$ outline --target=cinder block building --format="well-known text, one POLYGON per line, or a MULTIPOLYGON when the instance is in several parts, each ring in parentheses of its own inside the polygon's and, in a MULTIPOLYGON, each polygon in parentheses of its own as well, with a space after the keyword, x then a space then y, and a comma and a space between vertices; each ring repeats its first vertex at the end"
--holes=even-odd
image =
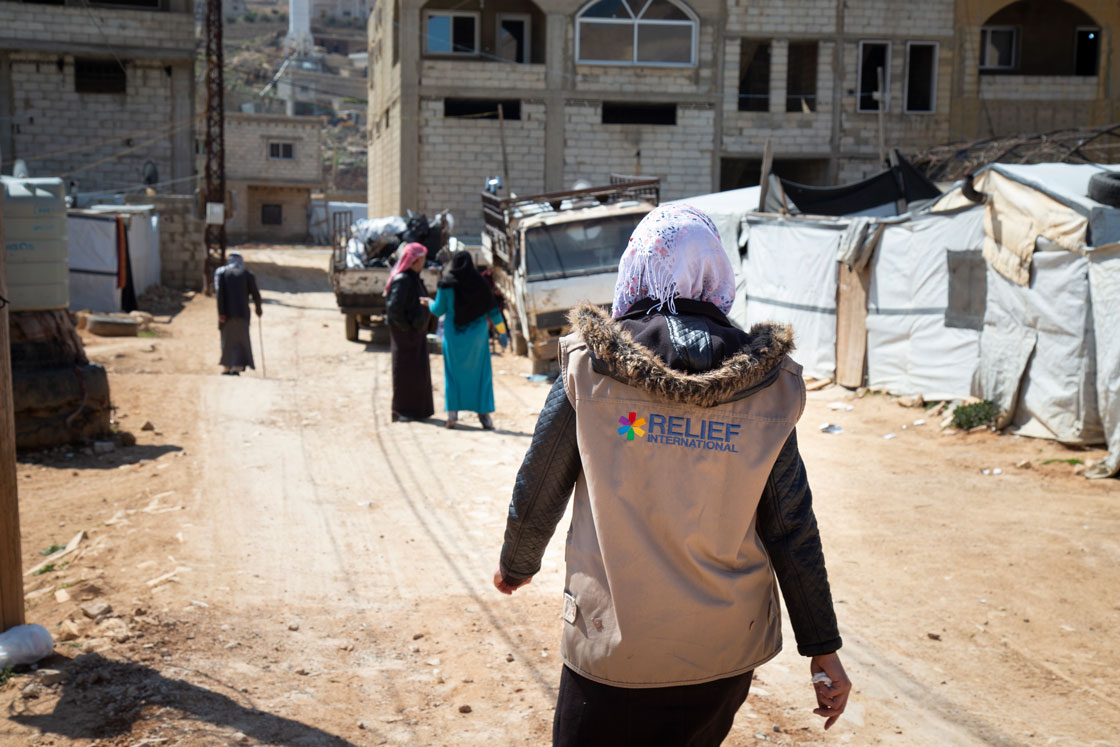
POLYGON ((10 173, 15 159, 24 159, 33 176, 61 176, 82 191, 123 191, 140 187, 156 176, 159 191, 191 193, 195 188, 192 127, 196 124, 193 103, 195 45, 192 0, 51 0, 30 2, 0 1, 0 156, 4 173, 10 173))
POLYGON ((320 190, 323 184, 321 150, 323 118, 227 112, 225 122, 226 175, 230 212, 227 216, 227 233, 232 241, 303 241, 307 236, 311 192, 320 190))
POLYGON ((853 181, 880 170, 880 97, 883 144, 906 152, 949 141, 1115 121, 1120 117, 1120 56, 1116 52, 1120 5, 1114 0, 927 0, 522 0, 377 0, 369 20, 369 199, 371 215, 450 208, 458 220, 457 233, 477 233, 481 223, 477 194, 487 176, 503 172, 500 133, 505 137, 509 188, 520 193, 569 188, 578 178, 600 184, 613 172, 660 176, 664 200, 757 183, 766 140, 772 143, 776 173, 809 185, 853 181))

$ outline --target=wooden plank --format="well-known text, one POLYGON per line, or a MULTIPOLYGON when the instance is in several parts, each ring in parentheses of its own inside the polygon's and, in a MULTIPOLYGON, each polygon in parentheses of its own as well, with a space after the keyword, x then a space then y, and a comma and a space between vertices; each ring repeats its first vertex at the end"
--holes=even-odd
POLYGON ((866 322, 868 289, 870 278, 870 261, 859 272, 851 270, 844 264, 840 262, 838 273, 837 310, 836 384, 850 388, 856 388, 864 385, 867 338, 866 322))
MULTIPOLYGON (((21 568, 21 542, 18 505, 14 411, 12 393, 9 330, 9 308, 0 308, 0 632, 24 623, 24 592, 21 568)), ((7 297, 5 259, 6 250, 0 244, 0 298, 7 297)))
POLYGON ((765 213, 765 204, 769 188, 769 176, 772 169, 772 140, 768 138, 765 144, 760 174, 760 189, 758 210, 765 213))

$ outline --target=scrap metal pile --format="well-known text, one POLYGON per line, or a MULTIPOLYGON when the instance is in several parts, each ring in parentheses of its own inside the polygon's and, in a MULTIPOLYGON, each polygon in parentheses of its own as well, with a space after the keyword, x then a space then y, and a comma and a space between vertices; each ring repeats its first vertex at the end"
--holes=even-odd
POLYGON ((1021 164, 1052 163, 1120 163, 1120 123, 1105 126, 1060 130, 1047 133, 1024 134, 934 146, 912 156, 909 161, 933 181, 954 181, 990 163, 1021 164))
POLYGON ((428 261, 437 261, 438 254, 445 245, 454 225, 454 219, 448 211, 442 211, 430 220, 425 215, 409 210, 405 217, 395 216, 372 219, 358 219, 352 226, 346 248, 346 268, 359 269, 391 266, 391 258, 401 244, 412 242, 420 243, 428 248, 428 261))

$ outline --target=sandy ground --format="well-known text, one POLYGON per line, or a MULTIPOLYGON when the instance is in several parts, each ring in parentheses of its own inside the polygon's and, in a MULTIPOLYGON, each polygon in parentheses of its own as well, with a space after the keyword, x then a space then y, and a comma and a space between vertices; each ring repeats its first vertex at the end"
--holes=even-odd
MULTIPOLYGON (((41 665, 62 671, 56 682, 22 672, 0 687, 0 744, 547 745, 560 664, 562 541, 554 539, 535 582, 509 599, 490 587, 512 483, 548 385, 527 381, 527 360, 495 357, 498 432, 442 429, 442 422, 389 424, 389 353, 383 346, 348 342, 326 281, 323 251, 247 251, 265 296, 264 366, 239 378, 219 376, 214 299, 195 295, 176 314, 157 317, 155 338, 86 338, 90 357, 109 368, 117 420, 139 443, 101 456, 74 450, 21 455, 19 478, 25 572, 42 560, 40 552, 86 531, 78 551, 46 573, 26 575, 28 621, 42 623, 56 635, 56 654, 41 665), (99 601, 112 607, 93 620, 81 608, 99 601)), ((1110 745, 1120 744, 1120 700, 1113 682, 1120 665, 1120 482, 1083 480, 1066 460, 1101 456, 1047 442, 987 433, 942 435, 936 418, 883 397, 831 387, 812 393, 800 430, 845 643, 842 655, 855 686, 847 715, 827 734, 814 715, 807 661, 797 655, 787 626, 787 650, 763 668, 726 744, 977 745, 981 744, 1110 745), (825 421, 843 427, 837 435, 818 430, 825 421)), ((441 358, 433 356, 437 403, 442 400, 441 358)))

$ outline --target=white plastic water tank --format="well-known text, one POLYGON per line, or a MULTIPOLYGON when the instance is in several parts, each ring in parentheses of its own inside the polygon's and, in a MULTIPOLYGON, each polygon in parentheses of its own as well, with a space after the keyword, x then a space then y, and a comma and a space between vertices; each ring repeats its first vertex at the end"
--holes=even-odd
POLYGON ((0 175, 3 188, 0 210, 5 253, 8 299, 14 311, 64 309, 69 306, 69 273, 65 190, 61 178, 34 178, 22 179, 0 175))

